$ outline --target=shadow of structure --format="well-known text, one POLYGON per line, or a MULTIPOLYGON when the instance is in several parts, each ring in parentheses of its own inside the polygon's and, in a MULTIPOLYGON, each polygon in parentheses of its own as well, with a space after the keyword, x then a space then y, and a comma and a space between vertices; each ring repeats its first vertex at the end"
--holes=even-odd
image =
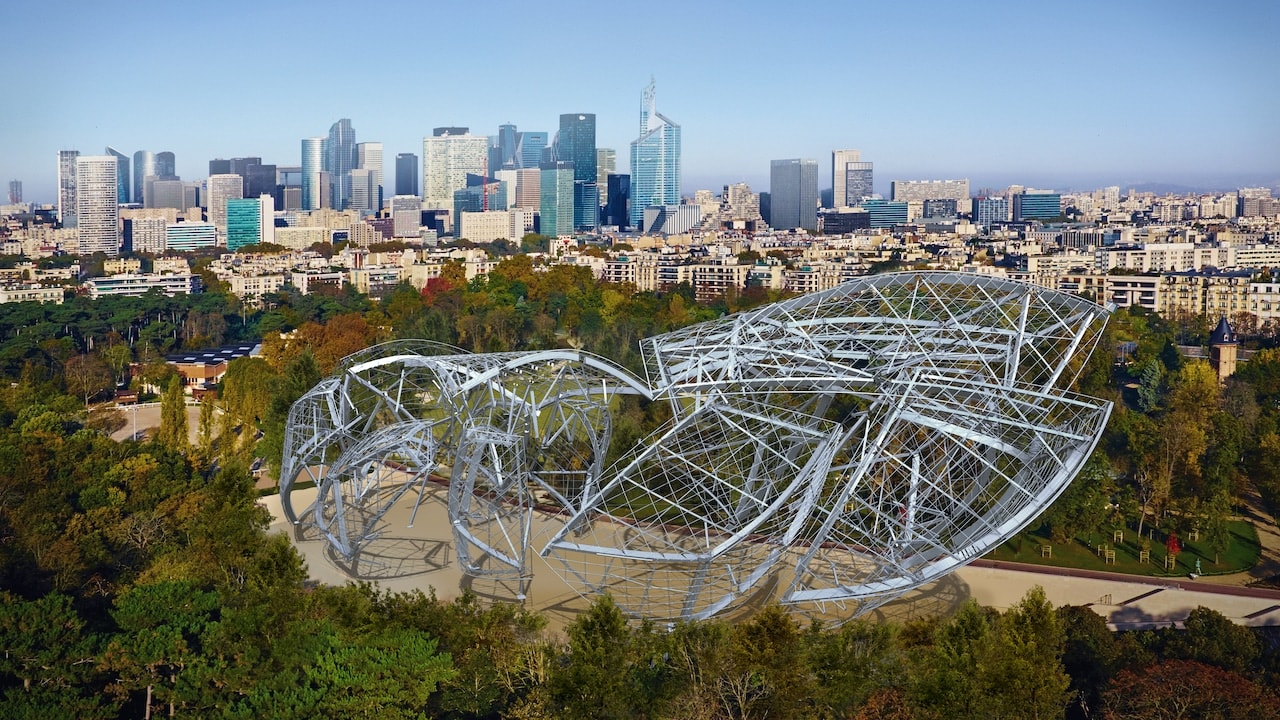
POLYGON ((952 573, 934 582, 916 589, 897 599, 883 605, 867 614, 867 619, 879 622, 903 623, 907 621, 922 618, 951 615, 971 596, 970 586, 959 575, 952 573))
POLYGON ((331 547, 326 547, 326 559, 354 580, 373 580, 410 577, 432 573, 446 568, 450 565, 452 554, 451 542, 408 537, 382 537, 371 542, 348 560, 331 547))

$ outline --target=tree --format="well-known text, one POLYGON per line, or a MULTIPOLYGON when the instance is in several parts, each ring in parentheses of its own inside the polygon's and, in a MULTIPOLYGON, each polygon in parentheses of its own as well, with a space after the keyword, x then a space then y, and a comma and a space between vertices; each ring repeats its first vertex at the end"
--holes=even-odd
POLYGON ((1189 660, 1170 660, 1142 670, 1124 670, 1117 674, 1103 696, 1104 708, 1103 717, 1107 720, 1174 720, 1180 718, 1213 718, 1221 720, 1253 720, 1280 717, 1280 701, 1275 694, 1238 673, 1189 660))
POLYGON ((64 370, 68 391, 83 399, 86 408, 90 399, 108 389, 112 386, 112 377, 110 369, 107 365, 98 355, 92 353, 84 355, 76 355, 69 358, 65 363, 64 370))
POLYGON ((1231 533, 1229 523, 1232 512, 1232 499, 1226 490, 1220 490, 1206 503, 1202 505, 1201 525, 1200 530, 1208 547, 1214 552, 1214 565, 1218 564, 1221 553, 1229 549, 1231 541, 1231 533))
POLYGON ((185 453, 189 447, 189 432, 182 381, 180 376, 175 375, 169 381, 162 399, 160 425, 155 438, 155 442, 178 452, 185 453))

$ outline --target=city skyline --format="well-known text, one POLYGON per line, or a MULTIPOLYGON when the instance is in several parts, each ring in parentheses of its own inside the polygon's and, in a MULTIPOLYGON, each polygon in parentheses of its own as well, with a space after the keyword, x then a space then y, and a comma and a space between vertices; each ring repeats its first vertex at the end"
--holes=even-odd
MULTIPOLYGON (((380 141, 388 154, 414 152, 435 126, 461 125, 488 136, 508 121, 523 129, 554 132, 561 113, 595 113, 599 147, 626 148, 635 135, 635 97, 653 75, 663 88, 663 106, 682 123, 684 192, 742 181, 765 190, 772 158, 818 157, 820 183, 826 186, 832 149, 857 148, 876 165, 875 190, 886 196, 891 180, 968 177, 975 188, 1015 183, 1060 189, 1157 182, 1199 186, 1275 183, 1280 176, 1280 148, 1269 120, 1280 112, 1280 90, 1264 79, 1280 56, 1269 36, 1280 10, 1258 0, 1215 14, 1193 3, 1073 4, 1070 11, 1003 1, 973 8, 930 2, 895 8, 818 3, 799 13, 750 2, 687 7, 655 52, 620 72, 604 63, 582 63, 569 85, 519 80, 520 44, 495 42, 468 56, 467 32, 433 35, 433 53, 472 57, 481 72, 453 75, 422 69, 416 46, 383 42, 380 86, 417 88, 417 93, 376 93, 363 65, 318 72, 306 62, 286 62, 272 84, 246 90, 234 74, 192 74, 184 63, 167 62, 151 45, 112 45, 116 62, 100 63, 96 42, 56 43, 38 29, 19 34, 0 53, 25 78, 59 78, 58 93, 33 94, 0 119, 0 178, 22 180, 27 201, 55 203, 57 151, 171 150, 183 179, 202 178, 209 159, 253 155, 280 166, 300 165, 299 138, 321 136, 336 118, 351 118, 361 140, 380 141), (757 61, 750 48, 790 43, 799 49, 757 61), (119 78, 119 67, 148 67, 147 83, 119 78), (512 82, 477 85, 471 77, 500 78, 505 68, 512 82), (856 64, 854 58, 877 58, 876 64, 856 64)), ((322 4, 305 14, 291 4, 252 8, 260 32, 251 37, 236 30, 247 5, 235 1, 214 11, 144 2, 122 9, 53 2, 21 9, 22 28, 55 28, 64 37, 108 37, 114 32, 180 38, 184 47, 251 53, 253 43, 269 40, 280 57, 306 58, 305 48, 342 42, 349 28, 322 4)), ((573 4, 576 12, 550 10, 530 17, 522 32, 535 36, 615 38, 626 46, 626 9, 573 4)), ((462 8, 383 3, 361 9, 371 24, 439 27, 466 22, 462 8)), ((620 153, 618 172, 629 172, 628 157, 620 153)))

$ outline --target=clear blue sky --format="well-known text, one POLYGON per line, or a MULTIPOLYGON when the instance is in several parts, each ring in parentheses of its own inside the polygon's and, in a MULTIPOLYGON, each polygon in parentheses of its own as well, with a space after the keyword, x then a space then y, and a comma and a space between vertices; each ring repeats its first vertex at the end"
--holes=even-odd
POLYGON ((823 187, 829 186, 830 150, 857 147, 874 164, 877 190, 887 191, 889 180, 970 177, 974 187, 1014 183, 1056 188, 1156 182, 1189 184, 1280 183, 1280 2, 1247 0, 1217 6, 1198 0, 1019 1, 779 2, 411 2, 205 2, 10 0, 0 5, 0 57, 7 77, 0 106, 0 181, 23 179, 28 201, 53 202, 58 149, 172 150, 183 179, 205 177, 209 158, 257 155, 276 164, 298 165, 300 138, 326 134, 331 122, 349 116, 360 141, 382 141, 388 169, 397 152, 421 153, 421 138, 435 126, 463 125, 486 135, 508 120, 524 130, 556 131, 561 112, 596 112, 599 146, 616 148, 621 171, 637 130, 641 90, 655 76, 659 110, 683 126, 684 193, 743 180, 766 190, 770 158, 816 157, 823 187))

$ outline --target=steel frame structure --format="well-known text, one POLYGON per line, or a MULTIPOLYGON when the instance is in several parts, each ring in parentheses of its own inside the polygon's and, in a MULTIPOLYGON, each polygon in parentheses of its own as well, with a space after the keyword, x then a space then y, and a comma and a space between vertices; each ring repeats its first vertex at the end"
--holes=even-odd
POLYGON ((386 530, 388 510, 408 493, 421 503, 429 477, 448 478, 448 510, 458 562, 469 575, 516 578, 523 595, 535 552, 583 596, 608 592, 629 614, 657 619, 703 619, 766 596, 803 611, 842 619, 861 614, 965 565, 1024 528, 1064 490, 1096 445, 1110 412, 1110 403, 1066 391, 1104 327, 1108 309, 1077 296, 972 273, 912 272, 870 277, 641 341, 648 375, 644 381, 606 360, 573 349, 478 355, 418 340, 387 343, 356 353, 296 403, 289 414, 281 486, 284 512, 297 526, 318 531, 339 555, 352 559, 386 530), (613 435, 612 413, 624 393, 670 404, 672 419, 607 467, 603 464, 613 435), (319 487, 315 501, 295 512, 290 492, 306 479, 319 487))

